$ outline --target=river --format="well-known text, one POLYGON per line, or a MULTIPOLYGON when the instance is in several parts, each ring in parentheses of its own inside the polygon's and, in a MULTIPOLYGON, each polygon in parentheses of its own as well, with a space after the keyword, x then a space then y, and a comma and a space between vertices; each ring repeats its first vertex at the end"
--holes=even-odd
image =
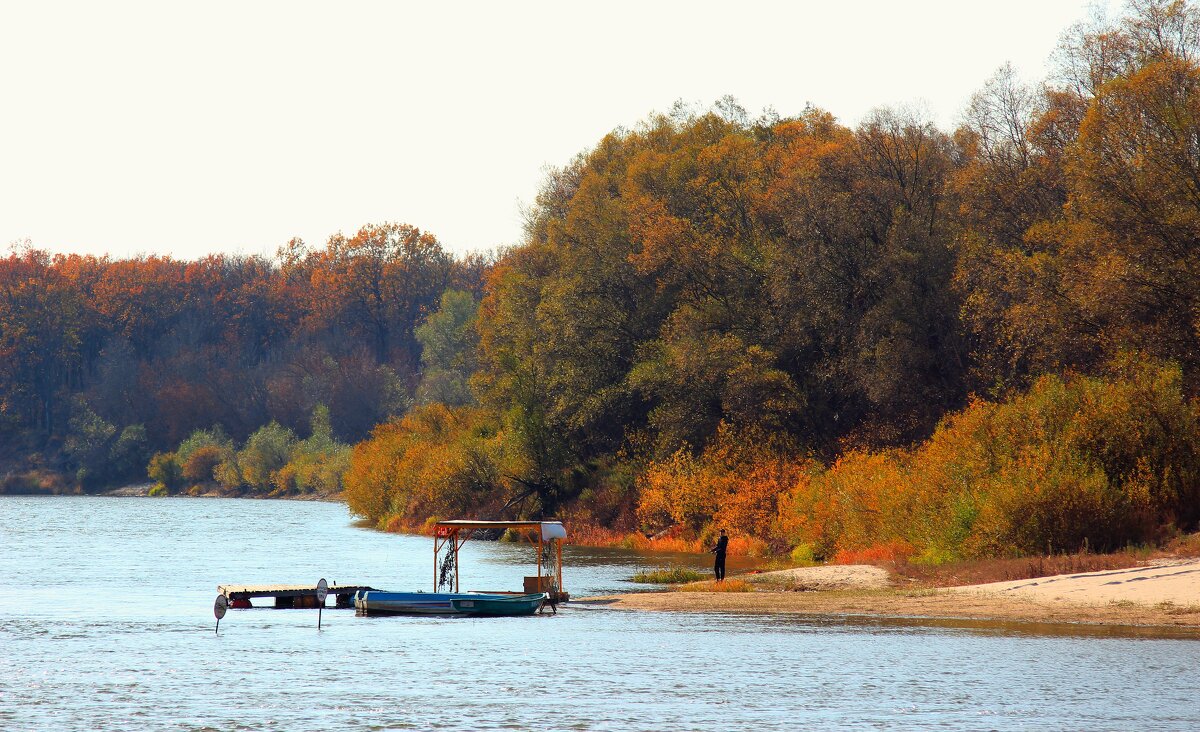
MULTIPOLYGON (((318 632, 316 610, 231 610, 215 633, 212 607, 218 584, 334 581, 393 590, 429 589, 432 582, 431 539, 384 534, 358 527, 341 503, 197 498, 0 497, 0 649, 0 730, 269 730, 542 729, 564 730, 897 729, 979 730, 1000 729, 1200 729, 1195 663, 1200 645, 1188 638, 1124 636, 1085 628, 1038 634, 1003 625, 975 626, 861 619, 627 612, 575 606, 552 616, 489 619, 365 618, 346 610, 326 609, 318 632)), ((563 583, 574 596, 634 589, 626 580, 638 568, 662 563, 630 552, 567 547, 563 583)), ((462 552, 463 590, 518 587, 533 553, 526 546, 470 541, 462 552)))

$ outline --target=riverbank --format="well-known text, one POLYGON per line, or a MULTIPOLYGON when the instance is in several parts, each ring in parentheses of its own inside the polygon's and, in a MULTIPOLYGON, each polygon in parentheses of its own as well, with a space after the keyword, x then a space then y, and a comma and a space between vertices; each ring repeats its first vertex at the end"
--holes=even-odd
MULTIPOLYGON (((161 496, 166 497, 237 498, 260 499, 344 502, 341 493, 260 493, 216 486, 211 486, 197 490, 193 489, 161 496)), ((109 490, 92 494, 101 496, 118 497, 150 497, 155 484, 151 482, 132 484, 109 490)))
MULTIPOLYGON (((739 612, 765 614, 850 615, 958 620, 990 620, 1029 623, 1080 623, 1097 625, 1150 626, 1200 629, 1200 559, 1158 560, 1145 567, 949 588, 907 588, 878 585, 878 567, 841 573, 853 578, 848 588, 810 589, 762 579, 778 573, 738 577, 752 582, 750 592, 652 592, 585 598, 579 602, 623 610, 694 612, 739 612), (870 576, 867 586, 861 586, 862 578, 870 576)), ((807 581, 794 570, 784 570, 801 583, 807 581)))

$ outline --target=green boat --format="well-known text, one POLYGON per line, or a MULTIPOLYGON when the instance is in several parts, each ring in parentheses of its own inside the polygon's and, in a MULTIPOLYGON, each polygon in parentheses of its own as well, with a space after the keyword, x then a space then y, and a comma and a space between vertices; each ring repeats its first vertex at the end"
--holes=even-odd
POLYGON ((547 599, 547 593, 530 594, 502 597, 492 594, 468 598, 458 597, 451 599, 450 603, 457 614, 476 616, 515 616, 532 615, 540 609, 547 599))

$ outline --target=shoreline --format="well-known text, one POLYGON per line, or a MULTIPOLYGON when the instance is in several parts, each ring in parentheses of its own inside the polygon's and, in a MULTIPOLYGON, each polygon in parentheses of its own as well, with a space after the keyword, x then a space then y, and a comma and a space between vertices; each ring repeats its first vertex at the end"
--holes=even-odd
POLYGON ((722 612, 767 615, 856 616, 882 618, 948 621, 986 621, 1031 624, 1069 624, 1194 629, 1200 638, 1200 606, 1158 607, 1134 604, 1083 605, 1066 603, 1049 603, 1011 598, 998 598, 949 590, 858 590, 786 593, 765 591, 740 593, 653 592, 579 598, 571 603, 599 606, 620 611, 677 612, 722 612))
MULTIPOLYGON (((810 584, 800 588, 793 578, 790 590, 771 580, 770 574, 785 576, 803 569, 747 577, 758 586, 744 592, 675 591, 634 593, 581 598, 574 602, 625 611, 676 612, 722 612, 776 615, 851 616, 942 621, 1138 627, 1195 631, 1200 638, 1200 559, 1158 561, 1139 568, 1052 576, 1035 579, 946 588, 901 588, 885 585, 810 584)), ((815 577, 828 568, 813 568, 815 577)))
POLYGON ((314 493, 308 494, 277 495, 252 493, 226 492, 219 490, 208 490, 195 494, 184 491, 161 496, 150 496, 149 492, 154 483, 128 485, 99 491, 67 490, 17 490, 0 492, 0 498, 9 497, 81 497, 148 498, 210 498, 299 501, 317 501, 345 503, 341 493, 333 494, 314 493))
MULTIPOLYGON (((750 584, 750 592, 711 592, 693 586, 689 591, 649 591, 575 598, 572 605, 621 611, 714 613, 842 618, 852 617, 959 624, 985 623, 1031 627, 1041 625, 1155 629, 1180 632, 1200 639, 1200 559, 1174 559, 1156 560, 1138 567, 954 587, 895 586, 898 579, 879 567, 868 565, 829 565, 729 576, 750 584)), ((196 495, 177 493, 166 497, 233 498, 341 502, 341 495, 228 495, 216 490, 196 495)), ((86 495, 110 497, 147 497, 151 484, 138 484, 86 495)))

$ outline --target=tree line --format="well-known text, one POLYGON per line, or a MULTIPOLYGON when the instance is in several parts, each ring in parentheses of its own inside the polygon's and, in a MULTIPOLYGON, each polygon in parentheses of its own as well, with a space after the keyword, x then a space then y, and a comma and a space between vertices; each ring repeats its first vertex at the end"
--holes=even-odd
POLYGON ((335 235, 320 249, 293 239, 274 257, 213 255, 191 262, 158 255, 116 261, 107 257, 55 255, 22 246, 0 262, 0 458, 9 465, 69 474, 87 488, 142 476, 150 453, 177 445, 195 431, 218 427, 238 441, 272 421, 294 430, 307 431, 315 408, 326 407, 333 436, 350 443, 365 438, 376 424, 403 413, 419 380, 421 348, 413 333, 449 286, 479 293, 490 260, 484 256, 453 258, 430 235, 406 224, 367 225, 353 236, 335 235))
POLYGON ((0 268, 0 428, 31 452, 57 444, 64 464, 87 470, 79 435, 99 433, 111 466, 135 444, 162 451, 215 424, 239 441, 273 421, 297 434, 315 434, 315 409, 327 408, 331 439, 356 444, 340 475, 351 509, 383 525, 408 526, 447 515, 564 515, 602 532, 704 539, 718 522, 735 526, 765 550, 789 548, 823 558, 874 548, 935 558, 1034 550, 1046 544, 1113 546, 1195 528, 1198 440, 1194 426, 1200 332, 1200 16, 1192 2, 1136 0, 1120 18, 1087 22, 1065 33, 1052 77, 1031 86, 1003 67, 972 98, 957 129, 947 133, 909 110, 880 109, 851 129, 821 109, 752 118, 730 98, 702 111, 682 105, 612 134, 545 179, 518 245, 489 257, 450 258, 429 235, 404 225, 370 226, 315 251, 293 241, 275 259, 218 257, 187 263, 158 258, 118 261, 15 253, 0 268), (948 436, 976 462, 940 461, 948 436), (1071 426, 1088 413, 1103 430, 1085 435, 1071 426))

